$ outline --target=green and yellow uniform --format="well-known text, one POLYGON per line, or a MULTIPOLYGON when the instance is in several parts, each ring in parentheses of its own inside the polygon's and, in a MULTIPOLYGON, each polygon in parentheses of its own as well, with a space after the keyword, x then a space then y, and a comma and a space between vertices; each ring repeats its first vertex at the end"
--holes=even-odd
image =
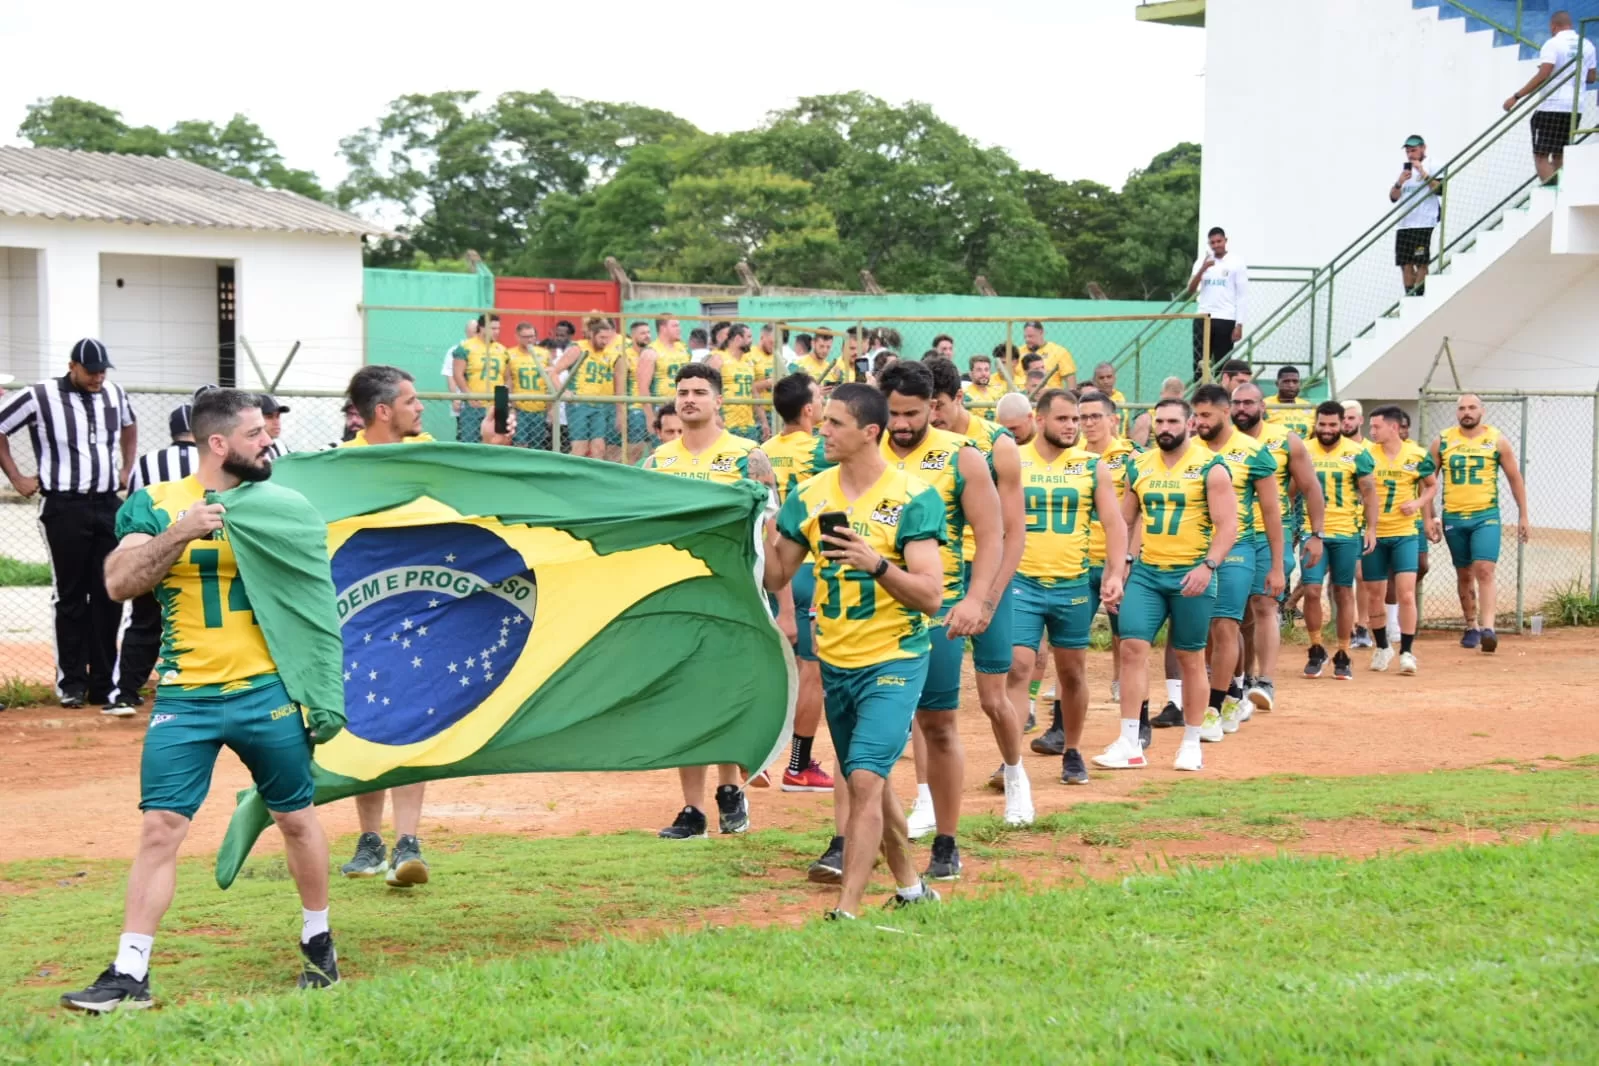
POLYGON ((615 395, 615 368, 624 351, 621 340, 617 339, 598 352, 591 341, 584 339, 574 345, 584 353, 571 371, 570 392, 576 399, 567 408, 568 426, 572 441, 610 439, 615 433, 616 408, 610 403, 582 403, 582 397, 615 395))
MULTIPOLYGON (((1096 511, 1091 521, 1089 547, 1089 578, 1091 615, 1098 612, 1103 572, 1106 562, 1107 545, 1103 525, 1096 511)), ((1127 486, 1126 474, 1130 457, 1137 453, 1136 446, 1124 437, 1114 437, 1098 456, 1099 462, 1109 468, 1113 479, 1118 503, 1124 498, 1127 486)), ((1119 634, 1119 618, 1117 614, 1107 614, 1112 633, 1119 634)))
POLYGON ((811 352, 799 358, 793 365, 793 371, 806 373, 821 385, 828 386, 842 383, 845 379, 845 368, 841 358, 835 365, 832 353, 826 359, 818 357, 811 352))
POLYGON ((1129 436, 1133 419, 1132 412, 1125 409, 1127 401, 1124 394, 1118 389, 1113 389, 1109 397, 1116 406, 1117 432, 1119 436, 1125 437, 1129 436))
POLYGON ((1353 587, 1363 546, 1361 532, 1364 519, 1364 510, 1358 480, 1371 474, 1374 466, 1371 455, 1364 445, 1341 437, 1332 448, 1324 448, 1313 435, 1305 445, 1323 493, 1325 505, 1324 549, 1321 561, 1314 566, 1304 563, 1303 580, 1306 585, 1319 586, 1330 570, 1333 584, 1339 587, 1353 587))
POLYGON ((1417 534, 1421 531, 1422 517, 1420 510, 1407 516, 1401 509, 1403 504, 1420 499, 1423 481, 1434 473, 1436 468, 1429 454, 1415 442, 1402 440, 1397 456, 1390 457, 1382 446, 1373 441, 1368 446, 1374 465, 1373 473, 1379 508, 1376 547, 1362 559, 1362 578, 1367 581, 1386 581, 1391 573, 1417 573, 1419 566, 1419 543, 1417 534))
MULTIPOLYGON (((724 351, 720 360, 725 399, 747 401, 755 399, 754 381, 762 376, 759 362, 750 351, 737 358, 724 351)), ((722 408, 723 423, 730 430, 751 441, 760 439, 754 405, 747 403, 727 403, 722 408)))
POLYGON ((1446 428, 1439 437, 1439 473, 1442 479, 1444 536, 1455 568, 1462 569, 1477 561, 1498 561, 1501 545, 1501 525, 1499 507, 1499 461, 1498 444, 1502 436, 1496 428, 1482 423, 1476 436, 1468 436, 1457 426, 1446 428))
MULTIPOLYGON (((624 349, 625 364, 617 364, 625 367, 624 392, 629 395, 653 395, 654 379, 642 381, 639 376, 639 363, 643 353, 629 341, 624 349)), ((627 442, 629 446, 652 440, 648 419, 641 404, 629 404, 627 408, 627 442)))
POLYGON ((676 376, 682 367, 692 362, 692 355, 682 342, 677 342, 670 346, 664 346, 658 341, 651 346, 655 356, 654 378, 651 391, 653 395, 670 398, 675 396, 676 388, 676 376))
MULTIPOLYGON (((1289 441, 1290 430, 1280 423, 1262 422, 1260 435, 1257 440, 1274 461, 1284 539, 1283 564, 1285 591, 1295 568, 1292 540, 1293 532, 1291 514, 1293 502, 1289 490, 1291 475, 1289 464, 1291 451, 1289 441)), ((1270 554, 1269 545, 1264 536, 1267 526, 1257 497, 1251 525, 1255 533, 1257 569, 1255 594, 1264 594, 1264 582, 1270 554)))
MULTIPOLYGON (((836 465, 825 457, 824 442, 818 435, 800 430, 774 436, 761 444, 761 449, 772 464, 779 503, 785 502, 797 485, 836 465)), ((814 600, 815 580, 813 567, 802 567, 795 575, 791 585, 796 615, 798 639, 795 648, 796 658, 812 661, 816 659, 809 622, 814 600)))
MULTIPOLYGON (((454 365, 461 371, 468 393, 491 393, 495 387, 504 384, 508 360, 508 350, 498 342, 486 343, 479 337, 472 337, 464 341, 453 350, 454 365)), ((479 441, 481 424, 487 408, 487 401, 475 400, 464 404, 457 420, 458 427, 457 440, 474 444, 479 441)))
POLYGON ((1265 406, 1267 423, 1281 426, 1307 442, 1313 436, 1316 404, 1298 397, 1290 403, 1273 398, 1266 401, 1265 406))
MULTIPOLYGON (((986 630, 971 639, 974 667, 979 673, 998 674, 1008 673, 1012 652, 1012 609, 1014 597, 1012 585, 1008 584, 986 630)), ((1013 436, 1002 426, 971 413, 965 434, 984 456, 991 476, 997 481, 993 457, 995 444, 1002 437, 1013 436)), ((964 533, 962 547, 964 562, 963 587, 970 587, 971 566, 976 554, 975 534, 968 524, 964 533)))
POLYGON ((949 640, 941 628, 944 615, 964 595, 965 573, 964 537, 966 525, 962 496, 966 482, 959 469, 958 457, 961 449, 973 445, 969 438, 929 426, 922 442, 903 458, 896 454, 886 433, 881 441, 881 453, 889 466, 918 478, 932 488, 944 506, 946 526, 940 552, 944 573, 944 601, 935 623, 928 672, 919 707, 924 710, 956 710, 959 704, 960 672, 964 641, 949 640))
POLYGON ((900 604, 880 588, 871 574, 824 558, 818 517, 825 512, 844 512, 852 529, 893 565, 904 566, 904 547, 913 540, 944 540, 947 522, 940 496, 917 477, 890 465, 872 487, 852 501, 843 492, 837 466, 799 484, 789 493, 777 519, 778 534, 807 548, 815 559, 817 638, 829 731, 846 775, 861 768, 886 778, 903 751, 926 679, 930 642, 928 620, 923 613, 900 604))
MULTIPOLYGON (((289 699, 252 608, 225 527, 206 538, 190 541, 153 590, 163 618, 155 700, 141 758, 141 809, 171 811, 192 819, 207 794, 216 757, 223 744, 233 749, 247 765, 270 810, 295 811, 310 804, 314 789, 310 766, 310 740, 300 709, 289 699)), ((132 534, 161 535, 190 509, 205 502, 206 491, 193 475, 180 480, 155 484, 131 494, 118 511, 114 530, 119 540, 132 534)))
POLYGON ((1065 388, 1065 380, 1068 375, 1074 375, 1076 370, 1075 362, 1069 350, 1058 344, 1048 341, 1036 348, 1024 345, 1020 350, 1017 360, 1018 374, 1020 366, 1021 358, 1027 355, 1036 354, 1043 356, 1046 376, 1042 388, 1065 388))
POLYGON ((650 469, 672 476, 730 484, 749 479, 748 455, 758 447, 754 442, 735 436, 724 429, 720 436, 707 448, 697 454, 690 451, 682 437, 664 443, 655 449, 651 456, 650 469))
POLYGON ((1052 647, 1076 649, 1087 648, 1093 611, 1089 581, 1089 547, 1098 456, 1079 448, 1065 449, 1052 460, 1045 460, 1035 439, 1019 447, 1021 483, 1026 521, 1024 549, 1013 583, 1013 645, 1037 649, 1046 632, 1052 647))
POLYGON ((1227 427, 1228 435, 1216 450, 1217 457, 1223 460, 1231 478, 1238 501, 1238 538, 1217 572, 1217 597, 1214 616, 1242 622, 1250 594, 1264 594, 1265 569, 1270 563, 1268 543, 1265 568, 1259 566, 1255 529, 1256 485, 1259 480, 1276 476, 1276 464, 1274 458, 1261 442, 1233 427, 1227 427))
POLYGON ((991 377, 986 386, 979 386, 968 381, 962 385, 963 398, 968 406, 976 406, 990 412, 1002 397, 1009 391, 1004 381, 997 377, 991 377))
MULTIPOLYGON (((363 429, 357 432, 352 439, 340 443, 339 447, 348 447, 371 446, 363 429)), ((420 433, 414 436, 405 438, 399 443, 419 443, 432 442, 436 439, 426 433, 420 433)))
MULTIPOLYGON (((519 346, 508 350, 508 372, 511 392, 552 394, 555 390, 549 371, 549 354, 547 349, 536 346, 530 351, 519 346)), ((513 404, 519 413, 514 440, 517 445, 529 447, 548 448, 550 443, 548 423, 545 416, 548 405, 546 401, 520 400, 513 404)))
POLYGON ((1210 548, 1213 530, 1208 503, 1207 476, 1213 467, 1225 461, 1198 440, 1192 439, 1170 465, 1159 447, 1128 458, 1128 486, 1140 501, 1142 529, 1139 556, 1130 572, 1121 609, 1121 637, 1150 642, 1169 618, 1171 646, 1184 651, 1201 650, 1206 644, 1217 591, 1215 576, 1202 596, 1184 597, 1181 588, 1184 577, 1201 562, 1210 548))

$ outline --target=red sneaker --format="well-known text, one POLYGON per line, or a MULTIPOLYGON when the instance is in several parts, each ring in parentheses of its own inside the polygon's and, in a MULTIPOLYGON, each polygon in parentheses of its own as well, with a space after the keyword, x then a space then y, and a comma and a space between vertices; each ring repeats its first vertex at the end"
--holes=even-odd
POLYGON ((833 792, 834 784, 832 777, 823 770, 818 763, 813 760, 804 770, 797 774, 786 771, 783 775, 781 789, 786 792, 833 792))

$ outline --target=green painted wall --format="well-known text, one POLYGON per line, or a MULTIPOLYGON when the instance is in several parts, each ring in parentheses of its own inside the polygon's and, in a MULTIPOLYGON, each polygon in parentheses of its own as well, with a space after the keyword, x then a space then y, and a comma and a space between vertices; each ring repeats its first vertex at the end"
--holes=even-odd
MULTIPOLYGON (((413 374, 420 392, 439 391, 446 387, 440 370, 446 353, 464 338, 468 314, 419 311, 369 311, 366 317, 365 362, 395 365, 413 374)), ((364 302, 369 306, 412 307, 482 307, 494 305, 494 276, 486 272, 466 274, 369 269, 364 271, 364 302)), ((455 439, 454 419, 448 403, 428 403, 424 416, 424 430, 441 439, 455 439)))

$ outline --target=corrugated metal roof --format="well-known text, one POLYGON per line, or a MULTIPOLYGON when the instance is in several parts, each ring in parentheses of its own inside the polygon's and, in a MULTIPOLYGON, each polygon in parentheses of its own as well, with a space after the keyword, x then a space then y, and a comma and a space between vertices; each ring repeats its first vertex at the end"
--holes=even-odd
POLYGON ((166 158, 82 152, 68 149, 0 147, 0 215, 55 219, 340 235, 389 235, 385 229, 334 207, 285 191, 261 188, 186 161, 166 158))

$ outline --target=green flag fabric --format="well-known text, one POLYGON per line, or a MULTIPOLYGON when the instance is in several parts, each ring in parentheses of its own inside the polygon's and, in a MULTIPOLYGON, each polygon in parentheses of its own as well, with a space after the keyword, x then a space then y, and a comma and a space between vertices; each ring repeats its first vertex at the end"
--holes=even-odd
MULTIPOLYGON (((524 772, 640 770, 730 762, 755 771, 777 758, 791 727, 797 677, 789 645, 772 621, 760 583, 766 490, 756 484, 719 485, 545 452, 452 443, 420 443, 291 455, 274 463, 273 482, 302 494, 324 521, 340 630, 346 728, 314 754, 317 804, 387 787, 438 778, 524 772)), ((217 884, 229 886, 270 817, 254 789, 243 792, 217 859, 217 884)), ((253 602, 262 594, 247 575, 253 602)))

